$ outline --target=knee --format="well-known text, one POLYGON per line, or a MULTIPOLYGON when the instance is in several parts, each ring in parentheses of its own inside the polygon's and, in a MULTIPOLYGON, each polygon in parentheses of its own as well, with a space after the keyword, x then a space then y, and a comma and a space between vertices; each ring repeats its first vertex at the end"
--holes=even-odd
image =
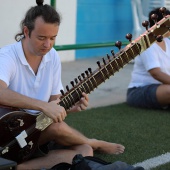
POLYGON ((81 145, 75 146, 74 149, 76 150, 77 154, 82 154, 84 156, 93 156, 93 150, 91 146, 87 144, 83 144, 81 145))
POLYGON ((23 163, 18 165, 17 166, 17 170, 21 170, 26 169, 29 167, 23 163))
POLYGON ((68 126, 65 122, 61 122, 59 123, 53 123, 50 128, 51 132, 55 135, 56 134, 58 136, 65 134, 64 132, 66 131, 66 127, 68 126))
POLYGON ((93 148, 91 146, 87 144, 83 144, 85 149, 84 150, 82 154, 84 156, 93 156, 93 148))

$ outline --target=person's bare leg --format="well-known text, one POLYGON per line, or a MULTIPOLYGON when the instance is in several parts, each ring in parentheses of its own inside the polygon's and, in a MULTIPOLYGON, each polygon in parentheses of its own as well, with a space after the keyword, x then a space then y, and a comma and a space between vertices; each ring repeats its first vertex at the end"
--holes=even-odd
POLYGON ((124 152, 125 148, 123 145, 115 143, 108 142, 100 140, 92 139, 88 139, 88 144, 93 148, 94 152, 95 150, 103 153, 112 154, 120 154, 124 152))
POLYGON ((163 106, 166 106, 170 104, 170 85, 167 85, 164 84, 160 85, 157 89, 156 94, 158 102, 163 106))
POLYGON ((18 165, 17 168, 17 170, 38 170, 43 168, 47 168, 48 169, 59 163, 63 162, 72 163, 72 161, 73 157, 77 154, 82 154, 84 156, 93 156, 93 151, 91 147, 87 145, 78 145, 80 146, 75 146, 71 148, 73 149, 63 149, 53 150, 51 151, 45 156, 34 159, 28 161, 18 165))
POLYGON ((55 140, 55 142, 64 146, 70 146, 77 145, 86 144, 90 145, 93 149, 94 150, 110 154, 118 154, 123 153, 125 148, 123 145, 109 142, 104 141, 95 139, 90 139, 85 136, 78 131, 74 129, 69 126, 64 122, 60 123, 52 123, 54 124, 49 127, 48 133, 46 132, 44 132, 48 135, 42 135, 41 138, 41 142, 43 143, 47 142, 44 140, 55 140), (50 139, 50 136, 53 136, 53 139, 50 139))

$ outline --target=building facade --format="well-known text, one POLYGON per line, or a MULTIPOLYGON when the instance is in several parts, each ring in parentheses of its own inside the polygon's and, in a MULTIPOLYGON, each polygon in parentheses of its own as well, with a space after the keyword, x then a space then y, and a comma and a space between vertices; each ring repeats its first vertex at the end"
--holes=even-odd
MULTIPOLYGON (((121 1, 113 0, 56 0, 56 4, 55 9, 61 14, 62 20, 59 31, 59 33, 56 39, 55 45, 81 44, 101 43, 110 42, 114 42, 118 40, 122 41, 126 41, 125 37, 127 33, 132 33, 133 28, 133 24, 131 4, 131 0, 119 0, 121 1)), ((18 33, 20 29, 20 22, 24 17, 26 11, 32 6, 36 5, 35 0, 6 0, 1 3, 0 9, 0 18, 1 22, 0 31, 0 47, 1 47, 7 44, 15 42, 14 38, 16 33, 18 33)), ((71 61, 77 59, 88 58, 93 57, 104 56, 117 47, 101 47, 103 48, 84 49, 74 50, 58 51, 61 57, 61 61, 71 61)), ((51 0, 44 0, 44 3, 51 4, 51 0)))

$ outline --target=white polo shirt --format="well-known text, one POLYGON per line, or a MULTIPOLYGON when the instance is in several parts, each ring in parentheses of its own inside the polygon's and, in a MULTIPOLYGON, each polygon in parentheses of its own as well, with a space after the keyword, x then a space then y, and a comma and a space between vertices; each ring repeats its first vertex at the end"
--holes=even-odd
POLYGON ((156 43, 155 43, 149 48, 140 55, 135 58, 134 68, 133 69, 130 83, 128 87, 128 88, 137 87, 141 87, 146 85, 155 84, 162 84, 162 83, 153 78, 148 71, 154 68, 155 68, 159 67, 161 70, 163 72, 169 75, 170 75, 170 41, 168 38, 164 38, 165 43, 166 47, 166 51, 162 50, 162 48, 156 43))
POLYGON ((4 81, 8 86, 8 88, 19 93, 35 99, 37 99, 48 102, 49 99, 51 95, 55 95, 60 94, 60 90, 63 89, 62 83, 61 80, 61 64, 59 56, 55 49, 52 48, 43 58, 41 62, 36 76, 34 72, 28 63, 25 57, 22 46, 21 41, 4 47, 0 49, 0 79, 4 81))

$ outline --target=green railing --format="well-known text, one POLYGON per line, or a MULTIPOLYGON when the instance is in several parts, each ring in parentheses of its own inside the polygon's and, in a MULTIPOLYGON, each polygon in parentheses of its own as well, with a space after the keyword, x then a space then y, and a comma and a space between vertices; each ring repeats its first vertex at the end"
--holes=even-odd
MULTIPOLYGON (((55 45, 54 47, 57 51, 68 50, 84 49, 95 48, 108 47, 113 46, 111 47, 115 46, 115 42, 107 42, 103 43, 99 43, 83 44, 76 44, 60 45, 55 45)), ((52 5, 55 9, 56 5, 56 0, 51 0, 51 7, 52 5)), ((122 42, 122 46, 126 45, 130 42, 122 42)))
MULTIPOLYGON (((55 45, 54 48, 58 51, 65 50, 69 50, 84 49, 95 48, 108 47, 115 46, 115 42, 109 42, 107 43, 99 43, 83 44, 78 44, 62 45, 55 45)), ((122 42, 122 46, 124 46, 128 44, 130 42, 122 42)))

